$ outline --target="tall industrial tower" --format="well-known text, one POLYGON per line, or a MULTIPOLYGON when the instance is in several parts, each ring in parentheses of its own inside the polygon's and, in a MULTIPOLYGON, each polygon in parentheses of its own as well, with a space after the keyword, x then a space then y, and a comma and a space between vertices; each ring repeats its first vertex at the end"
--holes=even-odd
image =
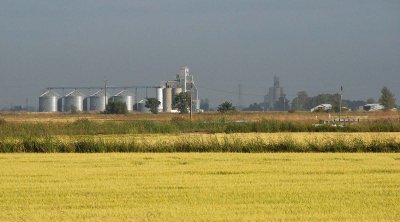
POLYGON ((159 101, 162 101, 162 104, 160 104, 159 110, 161 110, 161 107, 163 112, 172 112, 173 110, 172 104, 175 96, 182 92, 189 92, 191 96, 192 103, 190 109, 197 113, 200 109, 200 101, 198 97, 198 90, 195 84, 194 79, 190 72, 189 68, 186 66, 182 66, 179 71, 177 75, 175 80, 171 80, 163 81, 161 87, 157 89, 157 97, 159 101))
POLYGON ((177 75, 177 88, 182 88, 183 92, 189 92, 191 93, 192 103, 192 110, 197 111, 200 109, 200 102, 198 96, 198 90, 195 84, 194 80, 193 75, 191 75, 189 68, 186 66, 182 66, 179 71, 177 75))
POLYGON ((265 102, 267 105, 267 109, 271 111, 276 110, 277 110, 277 106, 276 105, 282 96, 285 96, 283 92, 283 87, 280 87, 279 78, 276 76, 274 76, 274 86, 269 88, 269 91, 265 98, 266 101, 265 102))

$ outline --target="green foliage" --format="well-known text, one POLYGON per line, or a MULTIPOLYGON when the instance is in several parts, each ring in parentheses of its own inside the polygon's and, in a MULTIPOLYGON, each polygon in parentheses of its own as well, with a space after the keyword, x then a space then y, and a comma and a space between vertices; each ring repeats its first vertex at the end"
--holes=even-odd
POLYGON ((76 106, 72 105, 70 107, 70 113, 73 114, 77 114, 78 112, 78 110, 76 106))
POLYGON ((182 114, 186 114, 190 111, 189 110, 191 103, 191 96, 189 92, 183 92, 175 96, 173 103, 174 107, 182 114))
POLYGON ((262 104, 256 103, 252 103, 254 104, 250 104, 248 108, 244 108, 243 111, 263 111, 263 109, 262 104))
POLYGON ((225 113, 234 112, 236 111, 236 109, 230 101, 226 101, 224 102, 218 106, 217 111, 221 113, 225 113))
POLYGON ((155 98, 149 98, 146 100, 145 107, 147 108, 152 112, 150 113, 157 114, 158 112, 158 106, 162 103, 155 98))
POLYGON ((369 97, 366 102, 368 104, 374 104, 375 103, 375 99, 371 97, 369 97))
POLYGON ((126 103, 118 100, 116 101, 110 101, 106 106, 105 114, 127 114, 128 112, 126 103))
POLYGON ((384 106, 384 110, 389 110, 396 107, 396 100, 392 92, 391 92, 386 86, 382 88, 381 92, 381 96, 379 100, 380 104, 382 104, 384 106))

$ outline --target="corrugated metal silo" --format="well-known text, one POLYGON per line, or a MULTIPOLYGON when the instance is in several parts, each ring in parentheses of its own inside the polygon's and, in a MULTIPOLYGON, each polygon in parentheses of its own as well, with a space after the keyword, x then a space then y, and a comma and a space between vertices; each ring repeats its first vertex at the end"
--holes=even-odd
POLYGON ((161 88, 157 88, 156 95, 157 99, 160 103, 160 105, 158 107, 158 112, 162 112, 163 110, 163 88, 159 87, 161 88))
POLYGON ((115 95, 110 98, 110 101, 118 101, 125 102, 127 107, 128 112, 133 110, 133 105, 135 101, 134 100, 133 93, 130 92, 126 90, 124 90, 115 95))
POLYGON ((57 101, 59 97, 59 93, 58 95, 56 92, 48 90, 39 97, 39 112, 57 112, 57 101))
POLYGON ((106 104, 106 100, 108 100, 108 96, 109 95, 105 96, 104 90, 100 90, 89 97, 89 110, 92 111, 96 111, 100 112, 105 110, 106 104))
POLYGON ((77 90, 75 90, 71 92, 64 97, 64 110, 65 112, 69 112, 71 111, 71 107, 75 107, 77 112, 83 111, 83 98, 86 96, 77 90))
POLYGON ((83 111, 87 112, 88 110, 89 112, 89 103, 88 105, 89 101, 89 97, 85 97, 83 100, 83 111))
POLYGON ((145 107, 146 100, 142 100, 138 102, 138 112, 150 112, 150 111, 149 109, 145 107))
POLYGON ((171 112, 172 108, 172 88, 164 88, 163 91, 163 112, 171 112))
POLYGON ((63 97, 59 97, 61 98, 58 98, 57 103, 57 111, 59 112, 63 112, 63 97))

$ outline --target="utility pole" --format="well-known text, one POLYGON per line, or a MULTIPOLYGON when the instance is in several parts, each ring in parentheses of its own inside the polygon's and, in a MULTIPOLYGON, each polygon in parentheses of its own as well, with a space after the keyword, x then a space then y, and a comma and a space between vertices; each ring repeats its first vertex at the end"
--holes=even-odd
POLYGON ((105 80, 104 83, 105 83, 104 88, 104 96, 105 106, 105 110, 103 111, 106 111, 107 101, 107 80, 105 80))
POLYGON ((343 89, 342 85, 340 89, 340 93, 339 108, 339 125, 341 121, 342 104, 342 97, 343 89))

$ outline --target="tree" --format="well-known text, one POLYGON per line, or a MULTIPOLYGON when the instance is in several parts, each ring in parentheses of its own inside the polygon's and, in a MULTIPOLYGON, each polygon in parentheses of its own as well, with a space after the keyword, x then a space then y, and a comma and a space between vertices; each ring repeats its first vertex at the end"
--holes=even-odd
POLYGON ((389 110, 396 107, 396 100, 392 92, 386 87, 386 86, 382 88, 381 92, 381 96, 379 100, 380 104, 384 106, 384 110, 389 110))
POLYGON ((149 98, 146 100, 145 107, 147 108, 152 112, 150 113, 157 114, 158 112, 158 106, 162 103, 155 98, 149 98))
POLYGON ((217 111, 221 113, 233 112, 236 111, 236 108, 233 106, 231 102, 227 101, 224 102, 218 106, 218 107, 217 111))
POLYGON ((254 104, 250 104, 249 107, 242 109, 245 111, 263 111, 263 108, 261 104, 257 103, 252 103, 254 104))
POLYGON ((297 97, 292 100, 292 106, 291 106, 293 110, 308 110, 311 108, 309 104, 310 102, 310 98, 307 93, 306 91, 300 91, 297 93, 297 97))
POLYGON ((78 112, 78 110, 76 106, 72 105, 71 104, 70 109, 71 114, 77 114, 78 112))
POLYGON ((183 92, 175 96, 173 103, 175 108, 179 110, 180 114, 185 114, 189 112, 190 105, 191 101, 191 96, 189 92, 183 92))
POLYGON ((366 103, 369 104, 374 104, 375 103, 375 99, 374 99, 370 97, 370 98, 367 99, 366 103))
POLYGON ((106 106, 105 114, 126 114, 128 113, 127 106, 125 102, 120 101, 116 100, 118 101, 110 101, 106 106))
POLYGON ((278 111, 287 111, 289 108, 289 101, 290 100, 286 99, 286 95, 284 93, 283 95, 279 97, 278 101, 275 104, 275 108, 276 106, 275 110, 278 111))

